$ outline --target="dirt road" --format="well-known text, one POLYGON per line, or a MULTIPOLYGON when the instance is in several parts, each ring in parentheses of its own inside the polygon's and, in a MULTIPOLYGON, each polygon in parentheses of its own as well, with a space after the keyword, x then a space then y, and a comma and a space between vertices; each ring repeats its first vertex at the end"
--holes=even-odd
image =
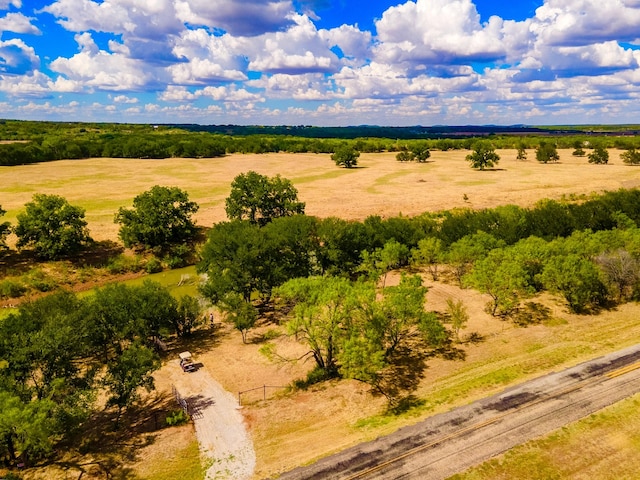
POLYGON ((204 463, 208 466, 206 480, 245 480, 251 478, 255 467, 256 459, 251 439, 245 427, 236 396, 223 389, 221 385, 203 368, 189 373, 182 372, 177 359, 171 366, 171 375, 174 385, 180 396, 188 402, 195 426, 196 433, 204 463))
POLYGON ((640 344, 557 373, 553 373, 507 390, 500 394, 431 418, 416 425, 402 429, 394 434, 363 444, 322 460, 311 466, 297 469, 278 477, 283 480, 320 479, 444 479, 529 440, 546 434, 571 422, 575 421, 640 391, 640 344))

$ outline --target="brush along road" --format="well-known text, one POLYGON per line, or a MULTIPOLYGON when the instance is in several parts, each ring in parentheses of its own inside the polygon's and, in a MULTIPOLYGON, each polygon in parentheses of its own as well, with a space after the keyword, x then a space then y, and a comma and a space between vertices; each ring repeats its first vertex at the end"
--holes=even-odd
POLYGON ((418 424, 404 428, 393 434, 362 444, 321 460, 311 466, 298 468, 280 476, 280 480, 325 479, 343 480, 368 479, 443 479, 465 470, 526 441, 545 435, 567 424, 585 417, 601 409, 640 391, 640 344, 557 373, 552 373, 509 389, 502 393, 440 415, 434 416, 418 424))

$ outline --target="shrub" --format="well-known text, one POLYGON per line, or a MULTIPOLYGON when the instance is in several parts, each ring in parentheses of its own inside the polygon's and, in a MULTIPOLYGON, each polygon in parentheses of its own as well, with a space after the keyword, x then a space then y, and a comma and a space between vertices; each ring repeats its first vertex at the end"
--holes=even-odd
POLYGON ((146 263, 145 268, 146 272, 150 274, 155 273, 161 272, 163 269, 162 263, 155 257, 151 257, 146 263))
POLYGON ((173 411, 168 414, 165 420, 168 426, 176 426, 184 424, 189 421, 189 416, 182 408, 177 410, 173 411))
POLYGON ((23 295, 27 290, 26 286, 19 282, 14 280, 6 279, 0 282, 0 298, 17 298, 23 295))
POLYGON ((141 260, 139 256, 135 256, 133 257, 121 254, 115 257, 110 258, 108 263, 106 266, 107 271, 112 274, 120 274, 130 272, 137 272, 143 269, 143 265, 141 260))

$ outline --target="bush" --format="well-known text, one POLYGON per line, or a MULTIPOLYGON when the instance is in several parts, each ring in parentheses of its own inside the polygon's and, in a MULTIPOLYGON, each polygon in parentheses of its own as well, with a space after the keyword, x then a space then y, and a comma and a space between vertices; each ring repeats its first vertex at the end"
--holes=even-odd
POLYGON ((112 274, 120 274, 130 272, 137 272, 143 269, 143 265, 141 260, 139 256, 135 256, 133 257, 121 254, 115 257, 111 258, 106 266, 107 271, 112 274))
POLYGON ((39 269, 34 269, 28 274, 24 280, 29 285, 37 290, 41 292, 48 292, 54 290, 57 286, 55 280, 50 277, 43 271, 39 269))
POLYGON ((168 426, 176 426, 184 424, 189 421, 189 416, 183 409, 179 409, 169 413, 166 418, 165 421, 168 426))
POLYGON ((14 280, 7 279, 0 282, 0 298, 16 298, 20 297, 27 291, 27 287, 21 283, 14 280))
POLYGON ((145 268, 146 272, 150 274, 155 273, 161 272, 163 269, 162 263, 155 257, 151 257, 146 263, 145 268))

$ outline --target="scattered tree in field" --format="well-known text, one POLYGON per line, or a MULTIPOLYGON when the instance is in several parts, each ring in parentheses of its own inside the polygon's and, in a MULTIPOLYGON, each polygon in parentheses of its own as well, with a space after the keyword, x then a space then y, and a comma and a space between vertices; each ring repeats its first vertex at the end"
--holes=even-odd
POLYGON ((430 158, 431 154, 429 149, 426 144, 415 144, 408 150, 405 146, 400 152, 396 154, 396 160, 402 162, 406 162, 415 161, 419 163, 424 163, 430 158))
POLYGON ((526 160, 527 158, 527 154, 526 147, 522 144, 518 146, 517 151, 517 155, 516 159, 522 161, 526 160))
POLYGON ((557 162, 559 159, 559 155, 556 148, 553 144, 543 141, 542 140, 536 150, 536 160, 542 163, 557 162))
POLYGON ((413 153, 407 150, 402 150, 396 154, 396 160, 402 162, 409 162, 414 160, 414 156, 413 153))
MULTIPOLYGON (((7 222, 0 223, 0 250, 8 249, 6 242, 7 237, 11 231, 11 224, 7 222)), ((4 215, 7 212, 0 207, 0 217, 4 215)))
POLYGON ((438 281, 438 268, 440 263, 441 265, 444 255, 444 248, 441 240, 435 237, 427 237, 419 241, 417 247, 411 251, 411 260, 414 265, 426 265, 431 276, 434 281, 438 281))
POLYGON ((167 250, 174 245, 178 245, 192 240, 198 231, 191 216, 198 211, 199 207, 195 202, 190 201, 187 193, 177 187, 166 187, 157 185, 135 197, 132 209, 121 207, 115 216, 115 222, 120 224, 119 236, 126 247, 167 250))
POLYGON ((276 218, 300 214, 304 214, 305 203, 298 201, 298 192, 290 180, 283 178, 278 175, 272 178, 259 174, 254 171, 236 176, 231 185, 231 192, 225 203, 225 209, 227 216, 230 220, 247 220, 253 224, 264 225, 276 218))
POLYGON ((446 302, 447 304, 447 312, 452 329, 452 331, 456 341, 460 341, 460 330, 465 327, 469 319, 469 315, 463 301, 461 300, 455 300, 452 298, 448 298, 446 302))
POLYGON ((342 166, 346 168, 354 168, 357 164, 357 160, 361 153, 352 147, 347 145, 337 148, 331 156, 331 158, 337 166, 342 166))
POLYGON ((411 150, 414 156, 415 161, 419 163, 423 163, 427 161, 431 156, 430 150, 426 144, 419 143, 412 146, 411 150))
POLYGON ((470 162, 472 168, 482 170, 488 168, 492 168, 498 163, 500 159, 499 155, 495 152, 495 148, 488 141, 479 141, 474 144, 472 153, 466 156, 466 160, 470 162))
POLYGON ((601 146, 596 146, 592 152, 588 154, 588 162, 595 164, 608 164, 609 158, 609 154, 607 149, 601 146))
POLYGON ((621 158, 625 164, 632 165, 636 165, 640 164, 640 151, 638 151, 634 148, 630 148, 621 154, 621 158))
POLYGON ((50 260, 55 259, 68 254, 72 254, 78 251, 91 241, 87 227, 87 223, 84 219, 85 213, 84 209, 69 204, 66 199, 57 195, 35 194, 32 201, 25 205, 26 211, 18 214, 17 218, 18 222, 15 232, 18 238, 17 246, 21 248, 25 247, 32 248, 38 257, 50 260))
POLYGON ((586 155, 586 153, 583 148, 583 142, 579 140, 575 142, 574 143, 574 150, 572 153, 573 156, 577 156, 582 157, 586 155))

